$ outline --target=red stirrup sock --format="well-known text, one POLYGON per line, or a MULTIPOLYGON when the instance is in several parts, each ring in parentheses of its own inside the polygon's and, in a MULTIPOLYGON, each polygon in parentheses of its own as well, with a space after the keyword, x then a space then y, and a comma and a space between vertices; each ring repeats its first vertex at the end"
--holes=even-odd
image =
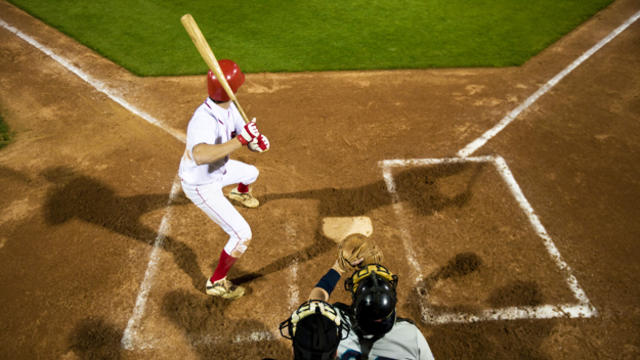
POLYGON ((210 278, 211 282, 214 282, 221 279, 225 277, 230 269, 237 259, 233 257, 228 254, 222 249, 217 267, 216 268, 212 277, 210 278))
POLYGON ((249 185, 244 185, 246 184, 239 183, 237 187, 237 190, 241 193, 248 193, 249 191, 249 185))

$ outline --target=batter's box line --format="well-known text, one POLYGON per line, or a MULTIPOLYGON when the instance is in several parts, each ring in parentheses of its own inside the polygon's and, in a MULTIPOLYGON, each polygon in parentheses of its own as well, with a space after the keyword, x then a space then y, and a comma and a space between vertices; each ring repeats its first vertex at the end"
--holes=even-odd
MULTIPOLYGON (((489 163, 493 164, 521 208, 524 212, 537 235, 542 239, 544 245, 555 264, 566 277, 566 283, 578 302, 574 304, 548 304, 536 306, 520 306, 486 309, 476 313, 437 313, 425 305, 424 301, 420 301, 422 320, 427 324, 467 323, 496 320, 540 319, 563 318, 589 318, 598 316, 598 312, 591 303, 575 277, 572 270, 562 257, 556 246, 523 193, 504 159, 500 156, 490 156, 438 158, 422 159, 406 159, 384 160, 379 162, 387 188, 393 199, 395 215, 401 223, 404 218, 403 214, 404 210, 398 196, 392 172, 392 168, 449 164, 470 162, 475 163, 489 163)), ((401 224, 400 232, 408 261, 412 264, 417 274, 416 283, 422 281, 422 272, 419 262, 415 259, 411 237, 405 224, 401 224)))

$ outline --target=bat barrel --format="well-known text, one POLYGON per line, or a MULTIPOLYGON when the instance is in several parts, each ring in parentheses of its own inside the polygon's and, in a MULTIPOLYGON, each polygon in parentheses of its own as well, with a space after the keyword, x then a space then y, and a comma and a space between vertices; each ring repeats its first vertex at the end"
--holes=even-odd
POLYGON ((228 96, 232 100, 239 111, 245 122, 249 123, 249 119, 237 100, 234 93, 230 87, 218 62, 212 50, 191 14, 186 14, 181 17, 181 23, 191 38, 198 51, 205 62, 216 77, 228 96))

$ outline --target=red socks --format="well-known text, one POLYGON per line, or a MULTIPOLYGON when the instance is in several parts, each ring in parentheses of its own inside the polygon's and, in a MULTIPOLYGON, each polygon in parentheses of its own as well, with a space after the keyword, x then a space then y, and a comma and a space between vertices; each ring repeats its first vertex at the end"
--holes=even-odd
POLYGON ((249 192, 249 185, 244 185, 246 184, 239 183, 237 187, 237 190, 241 193, 245 193, 249 192))
POLYGON ((219 262, 215 270, 213 275, 210 280, 214 282, 221 279, 225 277, 230 269, 237 259, 227 254, 223 249, 220 256, 219 262))

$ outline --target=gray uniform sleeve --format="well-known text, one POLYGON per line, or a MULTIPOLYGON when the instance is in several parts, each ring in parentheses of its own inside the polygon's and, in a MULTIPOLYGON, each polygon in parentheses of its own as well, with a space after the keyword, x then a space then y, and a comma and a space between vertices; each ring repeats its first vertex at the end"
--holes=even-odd
POLYGON ((434 357, 427 342, 425 338, 419 329, 416 328, 417 332, 417 343, 419 354, 419 359, 422 360, 434 360, 434 357))

